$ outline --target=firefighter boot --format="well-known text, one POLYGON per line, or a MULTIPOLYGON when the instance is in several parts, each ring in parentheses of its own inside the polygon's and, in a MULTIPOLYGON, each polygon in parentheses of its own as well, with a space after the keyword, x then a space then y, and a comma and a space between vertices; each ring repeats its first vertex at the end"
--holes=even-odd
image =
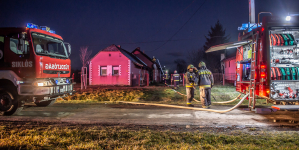
POLYGON ((193 107, 195 106, 190 103, 187 103, 187 107, 193 107))

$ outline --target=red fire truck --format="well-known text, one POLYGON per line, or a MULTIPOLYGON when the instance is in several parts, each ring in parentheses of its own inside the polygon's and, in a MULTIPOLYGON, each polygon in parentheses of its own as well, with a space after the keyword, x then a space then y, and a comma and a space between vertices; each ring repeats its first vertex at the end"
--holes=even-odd
POLYGON ((262 23, 254 24, 243 24, 241 28, 246 28, 246 31, 239 35, 238 41, 214 46, 207 50, 207 53, 219 50, 237 48, 236 57, 236 91, 243 93, 249 93, 249 107, 255 108, 256 99, 265 99, 270 103, 277 104, 271 107, 281 110, 285 109, 288 110, 299 110, 299 30, 299 16, 289 16, 286 18, 271 16, 267 16, 262 18, 262 23))
POLYGON ((70 77, 71 66, 71 62, 69 58, 71 52, 71 48, 70 44, 64 42, 61 36, 58 35, 48 27, 44 26, 40 27, 29 22, 26 27, 21 27, 17 28, 13 27, 4 28, 0 28, 0 115, 12 115, 20 112, 23 108, 25 102, 33 102, 38 106, 43 107, 51 105, 55 102, 58 97, 62 97, 73 93, 73 88, 72 81, 70 77))

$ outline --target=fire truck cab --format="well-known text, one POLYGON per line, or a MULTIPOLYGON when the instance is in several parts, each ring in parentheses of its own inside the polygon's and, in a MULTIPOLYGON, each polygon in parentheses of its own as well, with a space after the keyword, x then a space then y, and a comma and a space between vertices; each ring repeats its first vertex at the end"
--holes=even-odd
POLYGON ((244 94, 249 93, 249 107, 255 108, 255 102, 256 98, 261 99, 266 99, 269 103, 285 105, 284 107, 280 106, 272 106, 273 108, 282 109, 280 108, 289 109, 287 108, 298 110, 299 107, 292 107, 299 104, 299 16, 294 16, 285 18, 273 16, 267 16, 262 18, 262 23, 254 24, 244 24, 238 29, 242 28, 246 30, 242 35, 240 34, 237 42, 234 42, 213 46, 205 52, 211 52, 226 49, 237 48, 236 57, 236 91, 244 94))
POLYGON ((26 27, 21 27, 17 28, 13 27, 4 28, 0 28, 0 115, 12 115, 20 112, 23 108, 25 102, 33 102, 38 106, 44 107, 52 105, 58 97, 62 97, 73 93, 73 86, 71 78, 70 79, 71 63, 69 57, 71 53, 71 48, 70 44, 64 42, 61 36, 58 35, 48 27, 44 26, 40 27, 29 22, 26 27))

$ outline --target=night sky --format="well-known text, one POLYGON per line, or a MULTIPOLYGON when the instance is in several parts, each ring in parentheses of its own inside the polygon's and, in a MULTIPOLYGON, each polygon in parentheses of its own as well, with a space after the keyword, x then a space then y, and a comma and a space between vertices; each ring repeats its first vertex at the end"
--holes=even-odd
MULTIPOLYGON (((88 46, 94 56, 99 50, 103 49, 112 44, 121 45, 122 48, 131 52, 138 47, 151 57, 155 56, 160 60, 161 64, 166 66, 167 68, 174 67, 174 60, 179 58, 188 61, 187 55, 189 51, 196 50, 202 47, 205 41, 204 35, 207 35, 210 28, 219 20, 231 37, 230 41, 236 41, 238 34, 237 27, 244 23, 248 22, 248 0, 206 0, 205 4, 203 0, 132 0, 72 0, 36 0, 32 1, 28 0, 0 0, 0 27, 21 27, 26 25, 26 23, 33 23, 42 26, 47 26, 63 37, 64 41, 69 42, 72 46, 72 53, 71 57, 72 63, 72 68, 80 68, 79 49, 83 46, 88 46), (168 40, 175 34, 175 35, 169 42, 168 40), (203 7, 199 8, 203 3, 203 7), (193 14, 193 18, 189 19, 193 14)), ((258 12, 265 11, 269 11, 273 13, 277 16, 285 16, 290 12, 295 12, 299 13, 299 0, 255 0, 256 6, 256 21, 258 12)))

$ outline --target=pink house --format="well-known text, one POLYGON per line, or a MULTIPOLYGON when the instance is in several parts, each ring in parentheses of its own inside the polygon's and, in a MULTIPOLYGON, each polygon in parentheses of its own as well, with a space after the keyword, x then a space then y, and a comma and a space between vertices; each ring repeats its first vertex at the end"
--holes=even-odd
POLYGON ((236 57, 233 57, 229 58, 222 60, 223 64, 223 67, 222 65, 224 72, 225 76, 225 80, 227 80, 229 82, 234 82, 236 77, 236 57))
POLYGON ((145 80, 149 69, 145 63, 133 54, 123 49, 120 46, 112 45, 100 51, 90 60, 89 67, 89 85, 120 85, 135 86, 141 83, 139 80, 145 80))
POLYGON ((152 81, 161 82, 162 80, 162 69, 160 65, 159 60, 153 57, 154 58, 151 58, 139 49, 141 48, 139 47, 137 47, 132 53, 145 63, 150 69, 149 71, 150 75, 150 81, 152 81))

